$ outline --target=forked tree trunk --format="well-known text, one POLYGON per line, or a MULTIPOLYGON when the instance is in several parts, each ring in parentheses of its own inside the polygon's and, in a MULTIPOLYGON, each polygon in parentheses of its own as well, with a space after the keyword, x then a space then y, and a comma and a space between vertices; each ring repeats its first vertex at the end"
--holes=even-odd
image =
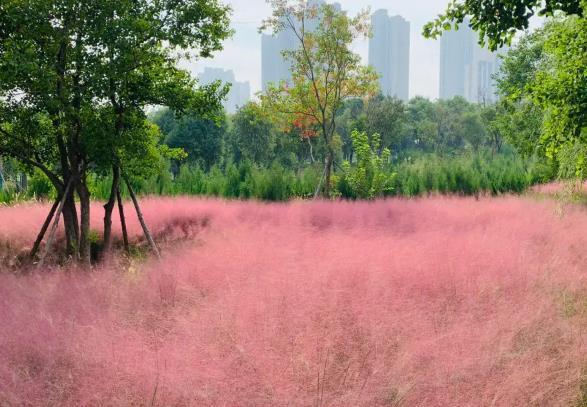
POLYGON ((120 184, 120 170, 118 166, 113 166, 113 178, 112 183, 111 190, 108 202, 104 206, 104 225, 103 246, 103 250, 105 255, 111 250, 112 240, 112 215, 117 198, 119 188, 120 184))
POLYGON ((137 199, 127 177, 123 175, 123 177, 134 205, 137 215, 145 236, 152 250, 159 259, 161 258, 159 250, 151 234, 145 221, 137 199))
POLYGON ((48 238, 45 248, 38 264, 37 265, 37 269, 39 270, 43 267, 46 257, 51 249, 52 244, 58 227, 60 218, 66 201, 70 191, 72 184, 72 180, 70 179, 67 185, 62 198, 60 202, 56 213, 53 222, 48 238))
POLYGON ((130 253, 129 245, 127 229, 123 203, 120 190, 120 185, 116 192, 118 205, 119 214, 121 225, 123 240, 124 248, 127 253, 130 253))
POLYGON ((59 197, 54 203, 36 239, 29 255, 30 259, 33 261, 37 254, 46 232, 49 227, 57 209, 62 199, 59 197))

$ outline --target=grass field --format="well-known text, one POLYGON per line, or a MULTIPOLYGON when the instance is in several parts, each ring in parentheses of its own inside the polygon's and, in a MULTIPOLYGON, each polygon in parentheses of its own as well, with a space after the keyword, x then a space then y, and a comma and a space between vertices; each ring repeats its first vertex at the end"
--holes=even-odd
MULTIPOLYGON (((162 261, 138 255, 129 259, 118 257, 90 272, 55 270, 19 275, 16 258, 34 239, 48 209, 39 203, 0 208, 0 310, 0 406, 49 405, 265 406, 310 405, 318 406, 579 405, 587 400, 584 370, 587 366, 587 212, 579 207, 525 197, 476 198, 433 198, 354 203, 334 202, 301 202, 270 204, 177 198, 143 200, 143 212, 164 252, 162 261)), ((129 227, 134 243, 141 246, 140 226, 130 215, 129 227)), ((99 231, 102 212, 96 203, 91 223, 99 231)))

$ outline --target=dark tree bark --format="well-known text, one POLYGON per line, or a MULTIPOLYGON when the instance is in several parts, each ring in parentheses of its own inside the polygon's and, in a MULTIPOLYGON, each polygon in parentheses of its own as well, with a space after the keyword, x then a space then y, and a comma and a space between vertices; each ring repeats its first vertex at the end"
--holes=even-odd
POLYGON ((103 249, 105 254, 110 253, 112 242, 112 215, 119 191, 120 183, 120 170, 118 166, 113 166, 113 177, 110 195, 108 200, 104 207, 104 224, 103 249))
POLYGON ((81 262, 89 266, 91 262, 91 252, 90 229, 90 194, 85 182, 80 182, 77 187, 79 199, 80 199, 80 223, 79 254, 81 262))
POLYGON ((32 261, 36 256, 46 232, 49 227, 57 209, 61 201, 62 196, 59 196, 52 206, 52 207, 39 233, 31 251, 29 256, 32 261))
POLYGON ((159 250, 151 234, 145 221, 137 199, 135 195, 131 185, 127 178, 123 175, 126 184, 134 206, 140 223, 142 227, 145 236, 152 250, 160 260, 160 255, 159 250))
POLYGON ((78 255, 79 226, 73 188, 65 196, 65 200, 63 210, 63 214, 66 242, 66 255, 70 257, 74 257, 77 261, 78 255))
POLYGON ((121 225, 123 240, 124 248, 127 253, 130 253, 129 245, 127 229, 123 203, 119 184, 119 187, 116 192, 118 205, 119 214, 121 225))
POLYGON ((70 180, 67 185, 54 218, 52 227, 51 228, 45 248, 36 269, 40 270, 43 267, 46 257, 51 249, 52 244, 58 227, 60 218, 66 201, 70 191, 72 184, 72 180, 70 180))
POLYGON ((330 198, 330 190, 331 176, 332 168, 334 160, 334 156, 333 152, 329 149, 327 155, 322 176, 316 189, 314 195, 314 199, 320 198, 321 193, 324 198, 330 198))

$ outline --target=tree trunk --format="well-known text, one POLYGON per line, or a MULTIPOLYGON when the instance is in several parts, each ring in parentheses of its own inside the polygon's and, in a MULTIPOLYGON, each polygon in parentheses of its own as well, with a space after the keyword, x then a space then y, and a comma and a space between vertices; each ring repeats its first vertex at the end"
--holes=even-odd
POLYGON ((151 234, 145 221, 137 199, 127 177, 123 175, 126 184, 137 214, 137 216, 141 225, 145 236, 152 250, 159 259, 161 258, 159 251, 155 242, 153 239, 151 234))
MULTIPOLYGON (((77 260, 78 256, 79 226, 73 188, 72 187, 65 196, 65 200, 62 212, 63 214, 66 242, 66 255, 69 257, 73 257, 77 260)), ((73 184, 73 180, 68 181, 73 184)))
POLYGON ((307 140, 309 147, 310 158, 311 160, 311 164, 313 164, 315 163, 315 159, 313 153, 313 146, 311 141, 309 137, 308 136, 307 140))
POLYGON ((37 270, 40 270, 43 266, 46 257, 51 249, 52 244, 56 233, 63 208, 71 189, 72 181, 71 178, 66 187, 55 216, 51 230, 48 237, 47 243, 44 250, 39 262, 37 266, 37 270))
POLYGON ((105 213, 104 214, 104 224, 103 247, 104 255, 111 251, 112 237, 112 215, 117 198, 119 188, 120 184, 120 170, 118 166, 113 166, 113 177, 110 195, 108 202, 104 206, 105 213))
POLYGON ((322 194, 323 197, 327 199, 330 198, 330 189, 332 168, 334 159, 334 153, 329 149, 326 159, 322 176, 316 189, 314 195, 314 199, 316 199, 322 194))
POLYGON ((78 184, 78 193, 80 200, 80 226, 79 251, 80 261, 88 266, 91 265, 91 252, 90 229, 90 194, 85 181, 78 184))
POLYGON ((118 207, 123 239, 124 248, 127 253, 130 253, 129 245, 127 229, 123 203, 120 190, 120 184, 116 192, 117 196, 118 207))
POLYGON ((324 198, 328 199, 329 197, 330 199, 331 180, 331 176, 333 163, 334 159, 334 155, 330 148, 329 149, 326 161, 325 169, 324 194, 324 198))
POLYGON ((326 164, 325 166, 318 184, 314 193, 314 197, 312 198, 316 199, 319 197, 323 187, 323 183, 325 178, 326 172, 326 164))
POLYGON ((31 251, 29 255, 30 259, 33 260, 37 254, 45 234, 50 225, 52 220, 59 205, 62 199, 61 195, 54 203, 39 233, 31 251))

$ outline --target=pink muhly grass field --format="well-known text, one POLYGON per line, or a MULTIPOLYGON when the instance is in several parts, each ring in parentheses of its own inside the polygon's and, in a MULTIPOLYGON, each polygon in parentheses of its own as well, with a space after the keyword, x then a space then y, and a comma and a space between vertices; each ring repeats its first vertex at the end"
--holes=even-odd
MULTIPOLYGON (((572 206, 561 213, 554 202, 511 197, 474 199, 438 197, 419 200, 391 200, 372 203, 298 202, 287 204, 245 203, 186 199, 144 199, 144 215, 160 241, 174 234, 190 243, 165 246, 163 261, 134 262, 130 267, 97 268, 92 272, 58 271, 24 275, 0 274, 0 405, 122 405, 265 406, 306 405, 324 406, 571 405, 580 401, 584 370, 587 366, 587 250, 587 212, 572 206)), ((0 240, 10 249, 19 250, 31 244, 48 208, 37 204, 0 209, 0 240)), ((128 207, 129 228, 136 242, 141 228, 128 207)), ((102 211, 95 204, 93 226, 100 230, 102 211)))

